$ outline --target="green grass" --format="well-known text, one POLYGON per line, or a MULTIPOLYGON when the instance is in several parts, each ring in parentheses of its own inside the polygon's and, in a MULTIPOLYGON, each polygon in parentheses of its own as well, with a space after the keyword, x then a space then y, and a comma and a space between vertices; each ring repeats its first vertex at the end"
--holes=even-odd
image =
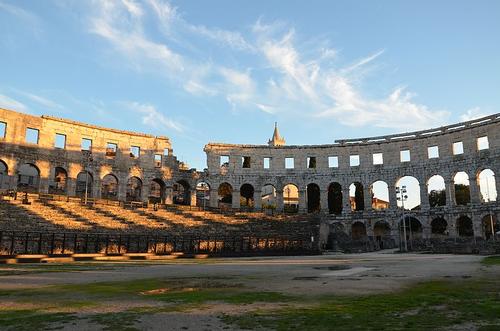
POLYGON ((276 330, 331 330, 333 326, 335 330, 434 330, 445 327, 470 322, 475 322, 485 330, 489 328, 500 329, 500 282, 483 280, 481 281, 444 282, 431 282, 423 283, 401 292, 381 295, 375 295, 355 297, 323 297, 303 308, 290 307, 271 311, 256 311, 234 316, 224 316, 224 321, 247 329, 266 328, 276 330))
POLYGON ((489 257, 485 257, 481 262, 482 264, 490 266, 493 265, 500 265, 500 256, 487 256, 489 257))
POLYGON ((12 310, 6 310, 0 311, 0 326, 2 330, 43 330, 50 329, 49 327, 55 323, 59 324, 69 322, 75 318, 73 314, 69 313, 60 313, 62 312, 54 313, 41 311, 34 309, 28 309, 12 310))

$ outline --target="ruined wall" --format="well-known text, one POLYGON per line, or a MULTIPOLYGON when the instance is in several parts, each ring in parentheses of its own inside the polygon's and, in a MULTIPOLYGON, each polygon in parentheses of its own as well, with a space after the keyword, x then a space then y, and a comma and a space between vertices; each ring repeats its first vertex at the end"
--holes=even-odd
MULTIPOLYGON (((402 216, 401 211, 397 206, 395 189, 397 181, 404 176, 414 176, 420 183, 421 209, 406 212, 421 223, 423 238, 431 238, 431 221, 438 216, 443 216, 448 224, 447 235, 456 236, 456 219, 462 215, 470 217, 473 221, 474 235, 480 237, 485 234, 480 220, 490 212, 499 217, 499 202, 486 203, 481 200, 478 183, 478 175, 481 170, 489 168, 497 175, 500 171, 500 114, 476 120, 434 129, 403 134, 357 139, 337 140, 335 144, 323 145, 286 146, 246 145, 210 143, 204 147, 207 155, 208 171, 203 178, 211 187, 211 196, 210 203, 215 207, 217 203, 217 188, 223 183, 229 183, 233 189, 232 207, 239 208, 240 187, 244 184, 250 184, 254 188, 255 207, 260 208, 260 194, 264 185, 271 184, 276 188, 277 210, 283 210, 283 188, 291 182, 299 188, 299 212, 307 212, 308 201, 307 186, 312 183, 318 184, 320 192, 320 212, 323 216, 322 233, 322 241, 326 241, 333 225, 338 224, 351 236, 351 226, 357 222, 364 224, 368 237, 374 237, 375 224, 381 220, 390 225, 391 236, 396 236, 398 232, 398 223, 402 216), (443 177, 446 185, 446 205, 430 208, 427 193, 427 183, 430 177, 437 174, 443 177), (457 205, 454 199, 454 175, 462 170, 469 175, 471 202, 464 206, 457 205), (370 185, 379 180, 386 182, 389 188, 389 208, 384 210, 372 210, 370 185), (338 215, 332 214, 328 207, 328 187, 334 182, 340 184, 342 189, 342 213, 338 215), (363 185, 365 207, 363 211, 351 211, 349 198, 349 185, 354 182, 359 182, 363 185), (452 144, 462 141, 464 153, 459 155, 453 155, 452 144), (489 149, 478 150, 478 137, 487 137, 489 149), (429 146, 439 146, 439 157, 430 159, 428 155, 429 146), (373 153, 381 153, 383 157, 383 164, 373 165, 373 153), (349 166, 350 155, 359 155, 360 162, 359 166, 349 166), (401 162, 401 150, 410 150, 410 162, 401 162), (285 169, 285 161, 286 157, 294 157, 294 169, 285 169), (338 167, 329 167, 328 160, 330 156, 338 156, 338 167), (316 168, 307 168, 307 157, 316 157, 316 168), (229 156, 229 167, 220 167, 221 156, 229 156), (242 168, 242 159, 250 156, 250 168, 242 168), (270 169, 264 169, 264 158, 270 158, 270 169)), ((495 177, 496 188, 500 188, 500 175, 495 177)))
POLYGON ((107 175, 113 175, 118 182, 116 199, 125 201, 128 181, 132 177, 136 177, 142 185, 140 200, 147 200, 150 190, 152 180, 160 184, 164 201, 172 201, 173 187, 178 180, 185 183, 187 190, 194 195, 195 172, 184 169, 173 154, 170 138, 139 133, 106 128, 48 116, 37 117, 0 108, 0 121, 5 130, 4 136, 0 138, 0 160, 7 169, 7 174, 2 175, 1 189, 17 189, 21 165, 28 164, 35 166, 39 173, 39 181, 33 184, 38 192, 45 193, 49 192, 49 188, 55 185, 56 167, 64 169, 67 175, 67 181, 64 194, 72 196, 76 193, 76 179, 80 173, 88 171, 93 179, 89 196, 97 198, 101 197, 102 179, 107 175), (27 142, 27 128, 38 130, 38 141, 27 142), (56 147, 56 134, 65 135, 65 145, 56 147), (91 140, 90 152, 82 150, 82 138, 91 140), (131 146, 140 147, 139 157, 131 157, 131 146), (108 147, 108 143, 115 144, 117 148, 114 154, 108 147))

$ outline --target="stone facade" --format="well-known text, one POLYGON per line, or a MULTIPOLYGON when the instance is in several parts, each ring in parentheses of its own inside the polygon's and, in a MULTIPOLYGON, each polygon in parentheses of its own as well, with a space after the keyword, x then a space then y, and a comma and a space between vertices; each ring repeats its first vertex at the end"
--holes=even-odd
POLYGON ((4 134, 0 138, 0 157, 1 189, 30 189, 43 193, 48 193, 57 187, 61 194, 76 196, 78 189, 77 177, 83 173, 89 173, 88 198, 101 198, 105 187, 103 179, 107 176, 116 184, 114 199, 126 200, 132 177, 135 184, 134 190, 137 195, 128 198, 145 201, 150 197, 153 186, 158 188, 156 193, 163 202, 171 203, 174 198, 176 186, 182 185, 182 194, 186 194, 183 200, 186 204, 194 203, 195 193, 196 170, 185 170, 185 165, 174 156, 170 140, 166 137, 156 136, 106 128, 48 116, 36 117, 0 108, 0 123, 4 134), (132 157, 132 146, 139 147, 139 157, 132 157), (23 175, 24 169, 28 169, 28 175, 23 175), (83 146, 90 141, 91 147, 83 146), (87 139, 84 144, 81 139, 87 139))
MULTIPOLYGON (((406 212, 407 216, 415 218, 420 224, 418 236, 425 238, 433 237, 431 222, 436 218, 443 217, 447 224, 445 237, 457 237, 457 219, 462 216, 468 217, 473 223, 474 237, 484 237, 487 230, 483 220, 491 214, 494 219, 499 217, 500 207, 498 201, 486 203, 481 197, 478 176, 483 169, 490 169, 497 175, 500 171, 500 115, 496 114, 476 120, 423 131, 367 138, 338 140, 334 144, 293 146, 253 145, 243 145, 219 143, 210 143, 205 146, 207 156, 208 170, 202 177, 211 188, 210 204, 215 208, 219 200, 217 188, 225 182, 232 186, 232 208, 240 208, 240 188, 245 184, 250 184, 254 190, 254 208, 261 208, 261 194, 263 186, 272 185, 276 191, 277 211, 283 210, 283 190, 287 184, 294 184, 299 190, 299 213, 308 213, 308 188, 312 184, 319 188, 319 213, 322 217, 321 242, 326 244, 334 228, 341 229, 349 236, 354 236, 353 225, 364 227, 368 238, 376 238, 380 241, 382 237, 398 238, 399 223, 402 218, 402 211, 397 205, 395 190, 398 180, 404 176, 414 176, 420 184, 421 205, 419 209, 406 212), (426 183, 434 175, 443 176, 446 187, 446 206, 430 207, 426 183), (372 210, 371 184, 380 180, 388 184, 389 208, 382 210, 372 210), (469 176, 470 204, 456 205, 454 175, 463 171, 469 176), (349 195, 349 185, 355 182, 362 183, 365 209, 361 211, 351 211, 349 195), (342 212, 336 215, 329 207, 329 188, 332 183, 340 184, 342 196, 342 212), (463 153, 455 155, 452 144, 459 142, 463 145, 463 153), (428 147, 437 146, 439 157, 430 158, 428 147), (401 162, 401 151, 410 151, 410 162, 401 162), (293 158, 294 169, 285 169, 285 158, 293 158), (359 166, 350 166, 350 156, 359 156, 359 166), (382 154, 383 164, 374 164, 375 154, 382 154), (221 158, 230 160, 221 168, 221 158), (329 165, 329 157, 336 157, 337 162, 332 158, 329 165), (484 148, 486 140, 489 148, 484 148), (263 166, 269 162, 269 168, 263 166)), ((500 187, 500 176, 496 176, 488 185, 500 187)))

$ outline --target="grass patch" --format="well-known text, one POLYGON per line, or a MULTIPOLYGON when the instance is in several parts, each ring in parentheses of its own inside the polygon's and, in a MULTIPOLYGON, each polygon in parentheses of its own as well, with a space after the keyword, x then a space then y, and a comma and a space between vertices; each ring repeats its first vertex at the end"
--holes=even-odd
POLYGON ((49 326, 54 323, 66 323, 75 319, 74 315, 70 313, 59 313, 46 312, 32 309, 14 310, 0 310, 0 328, 3 330, 45 330, 50 329, 49 326))
POLYGON ((481 262, 482 264, 490 266, 493 265, 500 265, 500 256, 490 256, 483 258, 481 262))
POLYGON ((324 330, 354 330, 433 330, 453 325, 474 322, 486 329, 500 328, 500 293, 499 282, 495 280, 483 281, 443 282, 431 282, 423 283, 401 292, 388 294, 353 297, 334 297, 330 296, 318 298, 315 304, 299 308, 291 307, 270 311, 256 311, 234 316, 225 315, 223 318, 226 323, 237 325, 241 328, 248 329, 264 328, 276 330, 301 330, 305 329, 324 330))

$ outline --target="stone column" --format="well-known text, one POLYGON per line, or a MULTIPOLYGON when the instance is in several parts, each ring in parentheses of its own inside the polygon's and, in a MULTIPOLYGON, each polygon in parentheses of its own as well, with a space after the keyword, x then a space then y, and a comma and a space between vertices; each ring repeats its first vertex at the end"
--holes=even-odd
POLYGON ((70 178, 68 177, 67 179, 67 183, 66 192, 68 196, 75 196, 76 194, 76 179, 74 178, 70 178))
POLYGON ((190 190, 189 193, 189 201, 190 199, 189 204, 191 206, 196 206, 197 202, 196 189, 192 190, 190 190))
POLYGON ((473 204, 480 204, 481 202, 480 191, 477 180, 475 175, 474 175, 469 178, 470 197, 472 205, 473 204))
POLYGON ((232 195, 232 208, 237 209, 241 208, 240 207, 240 191, 238 190, 233 190, 232 195))
POLYGON ((300 187, 298 192, 299 196, 299 206, 298 204, 299 209, 299 213, 306 213, 307 211, 307 191, 304 189, 300 189, 300 187))
POLYGON ((422 228, 422 235, 423 239, 427 239, 431 237, 431 221, 432 221, 430 217, 427 217, 424 223, 424 220, 421 221, 423 221, 422 228))
POLYGON ((262 208, 262 192, 259 190, 255 190, 253 196, 254 202, 254 206, 255 210, 260 211, 262 208))
POLYGON ((446 206, 449 208, 453 207, 455 205, 454 200, 455 194, 454 183, 452 179, 445 179, 446 195, 446 206))
POLYGON ((209 204, 211 208, 217 208, 218 206, 218 190, 212 189, 211 188, 209 193, 210 197, 209 204))
POLYGON ((164 198, 165 196, 165 201, 164 203, 168 205, 172 205, 173 203, 173 187, 171 186, 166 186, 165 189, 164 198))
POLYGON ((141 201, 146 202, 148 202, 149 192, 150 187, 147 185, 142 184, 141 187, 141 201))
POLYGON ((276 210, 277 212, 281 212, 284 210, 283 195, 283 190, 280 190, 276 189, 276 210))
MULTIPOLYGON (((427 186, 424 181, 424 184, 420 184, 420 191, 421 206, 421 210, 429 210, 430 206, 429 201, 427 190, 427 186)), ((423 182, 419 180, 420 183, 422 183, 423 182)))
POLYGON ((351 208, 349 192, 349 186, 344 186, 346 185, 342 186, 342 197, 343 203, 342 214, 350 214, 351 212, 351 208))
POLYGON ((478 237, 485 238, 483 231, 482 224, 482 218, 481 216, 474 213, 470 216, 472 216, 472 223, 474 235, 474 237, 478 237))
POLYGON ((321 212, 325 214, 329 214, 328 197, 328 189, 324 190, 320 190, 320 208, 321 212))
POLYGON ((118 192, 117 199, 120 201, 124 201, 126 200, 126 196, 127 184, 126 180, 120 180, 118 184, 118 192))
POLYGON ((366 187, 363 187, 364 208, 365 211, 369 211, 372 210, 372 198, 370 190, 370 186, 366 187))

